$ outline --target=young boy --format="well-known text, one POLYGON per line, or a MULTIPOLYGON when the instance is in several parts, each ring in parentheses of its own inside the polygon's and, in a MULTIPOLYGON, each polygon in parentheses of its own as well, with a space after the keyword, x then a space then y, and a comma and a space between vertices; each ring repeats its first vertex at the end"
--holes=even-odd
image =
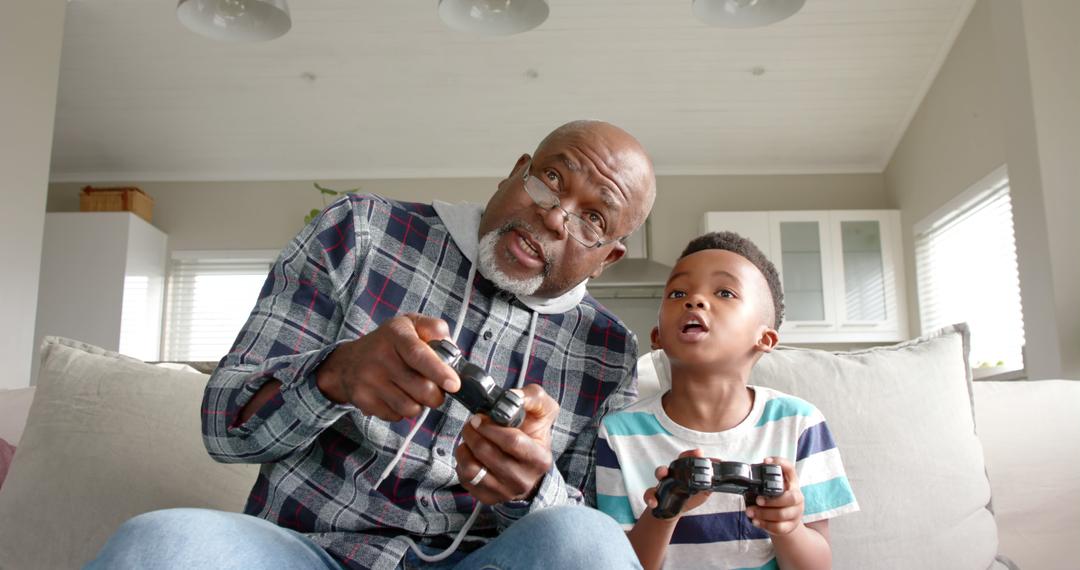
POLYGON ((644 568, 831 568, 828 518, 858 510, 836 446, 820 412, 812 404, 772 389, 747 385, 751 370, 761 356, 776 346, 783 313, 783 297, 776 269, 752 242, 731 232, 709 233, 690 242, 671 272, 652 337, 654 348, 663 348, 671 364, 671 391, 642 400, 603 419, 596 446, 596 486, 598 507, 622 523, 644 568), (657 481, 667 475, 667 467, 675 458, 689 455, 747 463, 777 463, 784 473, 784 494, 771 498, 760 497, 748 506, 740 494, 702 492, 691 496, 680 514, 668 520, 652 516, 657 481))

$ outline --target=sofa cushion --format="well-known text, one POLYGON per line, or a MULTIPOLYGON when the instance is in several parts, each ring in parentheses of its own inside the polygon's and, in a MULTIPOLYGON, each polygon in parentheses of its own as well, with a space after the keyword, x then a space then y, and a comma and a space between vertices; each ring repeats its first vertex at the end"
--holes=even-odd
POLYGON ((24 432, 0 496, 0 568, 76 568, 89 561, 123 521, 142 512, 171 507, 203 507, 240 511, 257 474, 257 465, 222 465, 210 460, 203 446, 200 429, 200 405, 207 376, 157 367, 75 341, 50 337, 42 345, 42 362, 36 392, 24 432))
MULTIPOLYGON (((830 521, 835 568, 985 568, 995 566, 998 542, 982 448, 975 431, 968 352, 968 328, 964 325, 954 325, 932 334, 892 346, 834 353, 817 350, 781 347, 759 360, 749 382, 778 389, 810 401, 824 413, 839 448, 862 511, 830 521)), ((639 359, 640 388, 644 395, 670 386, 668 363, 660 350, 639 359)))

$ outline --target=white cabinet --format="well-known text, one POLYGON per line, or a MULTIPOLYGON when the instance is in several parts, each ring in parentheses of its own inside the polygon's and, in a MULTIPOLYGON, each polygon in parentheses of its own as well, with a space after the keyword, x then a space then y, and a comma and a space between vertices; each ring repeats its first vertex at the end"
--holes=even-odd
POLYGON ((786 317, 780 330, 782 343, 891 342, 907 339, 907 332, 902 253, 898 210, 834 210, 827 211, 707 212, 703 220, 703 231, 733 231, 754 241, 771 259, 780 273, 785 295, 786 317))
POLYGON ((37 346, 44 335, 56 335, 69 337, 146 360, 156 360, 159 356, 164 284, 167 257, 166 234, 137 216, 127 212, 57 212, 46 214, 35 334, 37 346))

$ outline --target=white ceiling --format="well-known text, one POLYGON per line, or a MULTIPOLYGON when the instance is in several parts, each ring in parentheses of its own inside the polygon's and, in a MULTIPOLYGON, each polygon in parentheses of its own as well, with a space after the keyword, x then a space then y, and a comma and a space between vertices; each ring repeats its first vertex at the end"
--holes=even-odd
POLYGON ((810 0, 796 16, 765 29, 733 30, 706 27, 690 15, 690 0, 549 0, 552 15, 539 29, 512 37, 477 37, 445 29, 437 18, 435 0, 292 0, 293 30, 275 41, 255 44, 219 43, 191 33, 178 24, 173 0, 72 0, 67 8, 52 162, 52 181, 244 180, 472 176, 501 176, 551 128, 574 118, 601 118, 629 129, 649 148, 661 174, 882 172, 966 18, 974 0, 810 0))

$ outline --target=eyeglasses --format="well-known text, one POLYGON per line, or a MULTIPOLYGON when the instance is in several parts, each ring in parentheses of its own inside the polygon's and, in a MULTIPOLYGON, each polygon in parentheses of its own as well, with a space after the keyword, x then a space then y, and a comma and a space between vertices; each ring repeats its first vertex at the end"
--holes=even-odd
POLYGON ((603 241, 604 230, 599 221, 591 221, 580 215, 562 208, 560 201, 555 193, 542 181, 531 174, 531 161, 526 165, 522 176, 523 188, 535 204, 546 210, 557 208, 564 213, 564 226, 568 234, 582 245, 588 248, 599 248, 624 238, 617 238, 603 241))

